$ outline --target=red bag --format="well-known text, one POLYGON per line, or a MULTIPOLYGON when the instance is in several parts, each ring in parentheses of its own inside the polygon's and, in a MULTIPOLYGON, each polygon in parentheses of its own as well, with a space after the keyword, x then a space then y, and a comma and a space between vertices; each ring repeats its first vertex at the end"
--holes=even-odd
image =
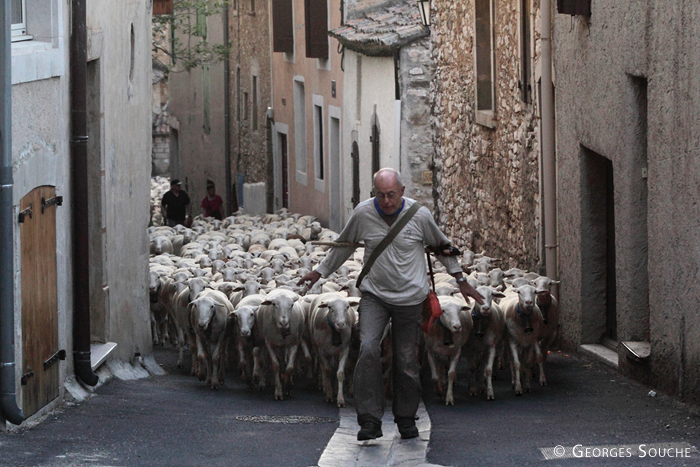
POLYGON ((438 298, 434 291, 430 290, 423 304, 422 320, 421 329, 427 334, 438 319, 439 319, 443 312, 438 298))

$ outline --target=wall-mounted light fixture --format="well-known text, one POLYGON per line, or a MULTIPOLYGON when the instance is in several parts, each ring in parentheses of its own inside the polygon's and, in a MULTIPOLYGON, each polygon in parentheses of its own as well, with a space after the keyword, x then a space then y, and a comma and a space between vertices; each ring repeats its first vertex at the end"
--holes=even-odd
POLYGON ((431 0, 417 0, 419 10, 421 19, 421 23, 426 27, 430 27, 430 18, 431 0))

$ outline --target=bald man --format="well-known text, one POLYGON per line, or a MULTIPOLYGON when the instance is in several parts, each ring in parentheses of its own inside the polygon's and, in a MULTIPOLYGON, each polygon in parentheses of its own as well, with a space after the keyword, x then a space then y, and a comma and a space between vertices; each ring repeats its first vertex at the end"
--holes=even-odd
MULTIPOLYGON (((421 397, 418 356, 417 354, 423 303, 429 290, 424 253, 425 246, 443 247, 451 242, 439 229, 430 211, 422 206, 403 229, 377 258, 360 285, 362 296, 359 307, 359 328, 361 347, 354 375, 354 399, 359 424, 358 441, 382 437, 381 424, 385 403, 381 363, 381 338, 390 318, 392 323, 393 365, 393 413, 402 439, 418 437, 415 417, 421 397)), ((359 204, 338 238, 338 242, 365 243, 364 261, 366 261, 394 224, 417 201, 404 197, 405 187, 398 171, 384 167, 376 173, 373 180, 375 197, 359 204)), ((320 265, 301 279, 298 285, 308 282, 312 285, 322 277, 327 277, 343 264, 354 251, 354 247, 332 248, 320 265)), ((482 304, 482 296, 466 282, 456 258, 451 256, 438 256, 439 260, 456 279, 468 304, 470 296, 482 304)))

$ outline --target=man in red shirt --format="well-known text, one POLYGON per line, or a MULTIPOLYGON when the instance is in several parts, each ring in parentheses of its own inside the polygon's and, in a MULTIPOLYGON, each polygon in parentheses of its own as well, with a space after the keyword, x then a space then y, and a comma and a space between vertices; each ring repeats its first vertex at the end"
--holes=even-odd
POLYGON ((219 195, 215 193, 215 185, 213 181, 209 180, 207 182, 207 194, 202 201, 201 205, 204 211, 204 217, 213 217, 219 220, 223 219, 222 211, 223 201, 219 195))

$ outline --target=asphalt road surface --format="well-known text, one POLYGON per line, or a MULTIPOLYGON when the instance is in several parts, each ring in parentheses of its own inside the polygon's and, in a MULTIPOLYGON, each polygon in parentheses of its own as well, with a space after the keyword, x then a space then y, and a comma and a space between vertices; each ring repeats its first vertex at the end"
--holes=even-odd
MULTIPOLYGON (((308 382, 297 381, 291 398, 280 402, 273 399, 272 386, 262 393, 246 388, 234 370, 228 372, 226 385, 220 390, 210 390, 184 370, 175 369, 176 349, 155 348, 155 358, 169 374, 132 381, 113 379, 97 390, 95 398, 65 405, 35 426, 0 434, 0 466, 316 466, 342 420, 337 407, 324 401, 321 392, 308 382)), ((599 364, 554 352, 547 363, 548 387, 533 386, 532 392, 516 397, 511 389, 509 372, 499 371, 494 386, 496 401, 486 402, 485 396, 469 397, 466 382, 465 365, 461 365, 455 393, 457 405, 447 407, 435 396, 429 380, 424 380, 424 399, 431 425, 426 464, 448 466, 557 466, 700 465, 700 409, 661 395, 649 396, 650 389, 629 380, 599 364)), ((398 451, 415 448, 411 440, 393 445, 398 451)), ((349 442, 347 448, 372 449, 373 441, 360 446, 349 442)), ((357 462, 337 466, 362 464, 357 462)))

